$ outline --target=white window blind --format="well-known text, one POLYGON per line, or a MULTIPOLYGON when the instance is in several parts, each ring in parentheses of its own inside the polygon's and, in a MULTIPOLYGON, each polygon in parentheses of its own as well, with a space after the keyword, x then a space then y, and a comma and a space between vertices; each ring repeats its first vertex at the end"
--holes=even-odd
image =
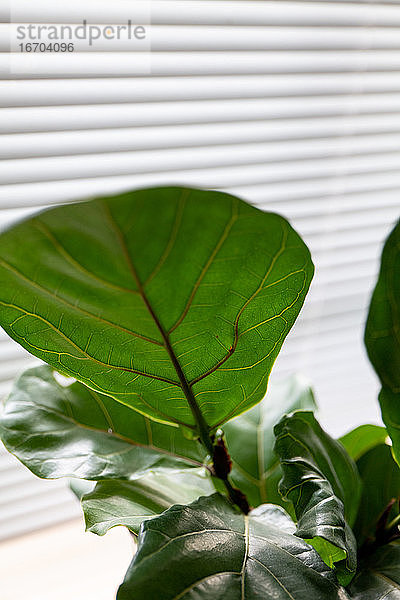
MULTIPOLYGON (((185 0, 156 0, 149 2, 82 0, 59 4, 49 1, 18 0, 0 6, 0 133, 0 226, 45 206, 154 184, 180 184, 231 191, 263 209, 283 213, 304 237, 311 250, 317 270, 306 305, 279 358, 273 376, 277 378, 294 371, 302 372, 314 382, 322 423, 334 434, 340 434, 358 423, 380 420, 376 399, 378 385, 363 351, 362 333, 369 296, 377 272, 381 243, 400 213, 400 2, 185 0), (125 40, 109 44, 103 40, 89 49, 82 43, 73 54, 22 54, 10 41, 20 24, 81 23, 116 24, 126 21, 128 7, 136 21, 146 23, 152 48, 134 52, 125 40)), ((2 450, 0 457, 0 539, 79 514, 62 482, 40 482, 2 450)), ((0 394, 6 395, 13 377, 36 361, 2 334, 0 344, 0 394)))

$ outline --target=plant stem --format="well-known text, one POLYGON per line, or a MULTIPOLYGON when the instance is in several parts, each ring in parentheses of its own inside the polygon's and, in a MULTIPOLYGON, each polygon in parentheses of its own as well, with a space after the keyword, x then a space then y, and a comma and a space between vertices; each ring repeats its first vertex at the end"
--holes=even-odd
POLYGON ((233 504, 235 504, 246 516, 250 511, 250 507, 245 494, 238 489, 233 487, 227 478, 222 480, 228 493, 228 495, 233 504))

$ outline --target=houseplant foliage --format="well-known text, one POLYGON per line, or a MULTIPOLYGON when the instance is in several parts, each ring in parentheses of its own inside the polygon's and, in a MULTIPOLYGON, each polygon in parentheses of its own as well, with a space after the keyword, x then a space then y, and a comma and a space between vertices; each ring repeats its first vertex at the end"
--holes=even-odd
MULTIPOLYGON (((126 526, 137 539, 138 550, 118 592, 118 600, 237 599, 362 599, 400 598, 400 547, 398 537, 400 477, 385 427, 363 425, 336 441, 324 432, 313 413, 317 409, 309 383, 295 376, 265 391, 272 365, 301 308, 314 272, 306 244, 281 216, 260 211, 227 194, 179 188, 157 188, 51 209, 16 225, 0 236, 0 324, 15 340, 47 364, 29 370, 17 380, 0 416, 0 434, 7 448, 40 478, 73 477, 91 481, 91 490, 81 498, 87 529, 101 536, 116 525, 126 526)), ((396 424, 400 422, 399 405, 396 401, 398 292, 396 264, 400 264, 396 228, 384 252, 379 283, 374 294, 366 334, 367 348, 384 386, 380 397, 383 413, 398 458, 396 424)))
POLYGON ((381 267, 377 283, 372 298, 365 333, 365 342, 369 357, 382 383, 382 387, 379 397, 383 418, 393 442, 393 453, 396 460, 400 463, 400 341, 399 333, 400 323, 400 224, 398 223, 389 236, 385 244, 382 255, 381 267))

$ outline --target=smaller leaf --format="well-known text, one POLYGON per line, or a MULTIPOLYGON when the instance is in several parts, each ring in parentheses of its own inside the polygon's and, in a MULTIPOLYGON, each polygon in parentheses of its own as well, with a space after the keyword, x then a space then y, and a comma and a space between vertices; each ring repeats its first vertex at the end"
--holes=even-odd
POLYGON ((348 598, 343 589, 338 586, 334 574, 323 562, 313 548, 286 531, 290 520, 279 507, 264 506, 248 516, 237 513, 224 497, 217 494, 201 499, 187 506, 176 505, 159 516, 143 523, 139 536, 138 551, 118 592, 117 600, 179 600, 266 600, 270 598, 276 600, 294 599, 299 600, 336 600, 348 598))
POLYGON ((356 517, 361 490, 361 484, 355 463, 348 455, 342 445, 325 433, 311 412, 297 412, 284 418, 275 426, 276 444, 275 449, 280 458, 283 474, 280 490, 284 497, 292 501, 298 522, 296 535, 309 541, 318 551, 329 566, 337 563, 339 581, 344 583, 349 581, 356 568, 356 543, 350 527, 356 517))
POLYGON ((267 394, 259 404, 224 425, 224 430, 229 451, 233 464, 231 476, 235 485, 244 492, 252 506, 257 506, 265 502, 285 505, 286 510, 290 510, 287 502, 283 501, 278 489, 278 483, 282 476, 279 459, 274 450, 275 438, 273 428, 283 415, 298 409, 315 409, 316 405, 311 387, 306 380, 299 376, 294 376, 270 386, 267 394))
POLYGON ((374 537, 378 519, 391 500, 400 498, 400 470, 392 456, 391 449, 388 445, 382 444, 370 450, 361 457, 357 462, 363 485, 362 497, 354 530, 359 546, 367 539, 374 537))
POLYGON ((212 484, 211 478, 204 469, 199 468, 189 471, 170 471, 168 474, 149 472, 143 477, 134 481, 106 480, 98 483, 93 491, 85 495, 81 500, 84 513, 87 530, 103 536, 110 528, 121 525, 126 527, 132 532, 137 534, 143 521, 162 512, 174 504, 181 502, 190 503, 200 496, 214 493, 215 489, 212 484))
POLYGON ((382 388, 379 398, 383 419, 393 443, 393 452, 395 460, 400 464, 400 339, 399 335, 400 321, 400 220, 386 239, 382 254, 380 273, 371 300, 365 331, 365 343, 369 358, 382 384, 382 388))
POLYGON ((68 476, 94 480, 115 478, 122 479, 133 479, 141 476, 149 469, 163 471, 169 469, 202 467, 206 453, 198 442, 187 440, 179 428, 154 422, 107 396, 95 392, 77 382, 65 386, 56 380, 53 369, 46 365, 26 371, 15 383, 0 418, 0 435, 7 449, 11 452, 36 475, 43 478, 56 478, 68 476))
POLYGON ((358 573, 349 587, 349 591, 353 600, 400 600, 400 542, 393 542, 380 548, 370 557, 364 561, 361 565, 358 573))
POLYGON ((364 424, 350 431, 339 439, 339 440, 353 460, 357 461, 359 458, 369 450, 380 444, 384 444, 388 436, 386 429, 380 426, 369 424, 364 424))
MULTIPOLYGON (((399 466, 400 466, 400 393, 392 392, 388 387, 382 387, 382 388, 379 394, 379 400, 383 419, 393 444, 393 456, 399 466)), ((399 310, 400 308, 400 300, 399 302, 399 310)))

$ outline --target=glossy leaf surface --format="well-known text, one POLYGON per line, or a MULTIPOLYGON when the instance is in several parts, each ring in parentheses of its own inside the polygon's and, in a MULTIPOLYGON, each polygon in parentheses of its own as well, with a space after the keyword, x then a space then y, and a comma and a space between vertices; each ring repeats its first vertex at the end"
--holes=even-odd
POLYGON ((400 221, 388 237, 383 250, 379 277, 371 301, 365 332, 365 343, 369 357, 382 383, 382 390, 379 397, 383 418, 393 442, 393 449, 396 460, 400 465, 400 312, 400 221))
POLYGON ((65 386, 58 382, 51 367, 46 365, 26 371, 15 383, 12 391, 2 411, 0 422, 0 435, 7 448, 32 471, 41 478, 53 478, 71 476, 96 480, 109 478, 130 479, 139 477, 149 469, 163 471, 170 469, 200 467, 205 459, 205 452, 198 442, 186 439, 179 428, 156 423, 107 396, 98 393, 77 382, 65 386))
POLYGON ((223 428, 226 436, 227 445, 233 462, 232 477, 233 482, 245 493, 251 505, 256 506, 266 502, 288 506, 288 503, 283 501, 278 489, 278 483, 282 476, 279 459, 274 450, 275 438, 273 430, 274 426, 285 413, 289 413, 297 409, 315 409, 316 407, 312 391, 307 381, 300 377, 296 376, 269 386, 268 393, 260 403, 248 411, 225 424, 223 428))
POLYGON ((270 371, 281 346, 301 308, 313 273, 309 252, 302 240, 282 217, 261 211, 232 196, 223 193, 176 188, 160 188, 130 192, 119 196, 53 208, 17 225, 0 235, 0 323, 14 340, 61 372, 74 377, 96 391, 110 396, 152 418, 194 427, 195 421, 189 402, 197 405, 208 425, 215 427, 257 403, 264 396, 270 371))
POLYGON ((92 480, 86 480, 75 478, 70 478, 68 481, 68 486, 69 488, 76 498, 80 501, 84 495, 88 494, 94 490, 96 483, 92 480))
POLYGON ((298 412, 283 418, 275 427, 276 443, 275 449, 280 458, 284 477, 280 485, 282 495, 292 501, 298 522, 297 535, 310 541, 329 565, 338 562, 338 573, 342 581, 347 582, 356 569, 356 543, 350 527, 356 518, 361 490, 361 484, 355 463, 348 455, 342 445, 325 433, 311 412, 298 412))
POLYGON ((376 425, 366 424, 358 427, 352 430, 340 438, 339 440, 353 460, 357 461, 360 457, 371 449, 378 445, 383 444, 388 436, 385 428, 376 425))
POLYGON ((360 571, 354 579, 349 589, 352 600, 400 600, 400 542, 393 542, 377 550, 370 558, 360 565, 360 571))
MULTIPOLYGON (((361 457, 357 462, 357 466, 361 476, 363 487, 362 495, 357 518, 354 529, 359 546, 367 539, 374 537, 377 524, 379 518, 392 499, 400 499, 400 470, 391 453, 391 448, 387 445, 382 444, 370 450, 361 457)), ((398 505, 397 501, 392 510, 392 513, 387 516, 389 521, 398 514, 398 505)))
POLYGON ((386 387, 383 386, 379 394, 379 401, 381 408, 382 416, 393 444, 393 456, 400 467, 400 393, 394 392, 386 387))
POLYGON ((215 495, 207 498, 202 498, 188 506, 174 506, 158 517, 144 522, 139 537, 138 551, 118 592, 118 600, 135 600, 142 598, 149 600, 245 600, 287 600, 293 597, 297 600, 332 600, 347 597, 338 587, 333 574, 309 545, 276 525, 276 507, 272 507, 273 515, 268 521, 268 508, 248 517, 237 513, 223 497, 215 495))
POLYGON ((189 503, 195 500, 200 496, 209 495, 215 492, 211 479, 203 468, 190 471, 170 471, 166 474, 150 472, 138 480, 132 481, 123 481, 113 480, 99 482, 93 491, 82 498, 82 506, 84 513, 87 530, 103 536, 110 528, 120 525, 128 527, 132 533, 137 534, 140 526, 143 521, 162 512, 177 503, 189 503))

